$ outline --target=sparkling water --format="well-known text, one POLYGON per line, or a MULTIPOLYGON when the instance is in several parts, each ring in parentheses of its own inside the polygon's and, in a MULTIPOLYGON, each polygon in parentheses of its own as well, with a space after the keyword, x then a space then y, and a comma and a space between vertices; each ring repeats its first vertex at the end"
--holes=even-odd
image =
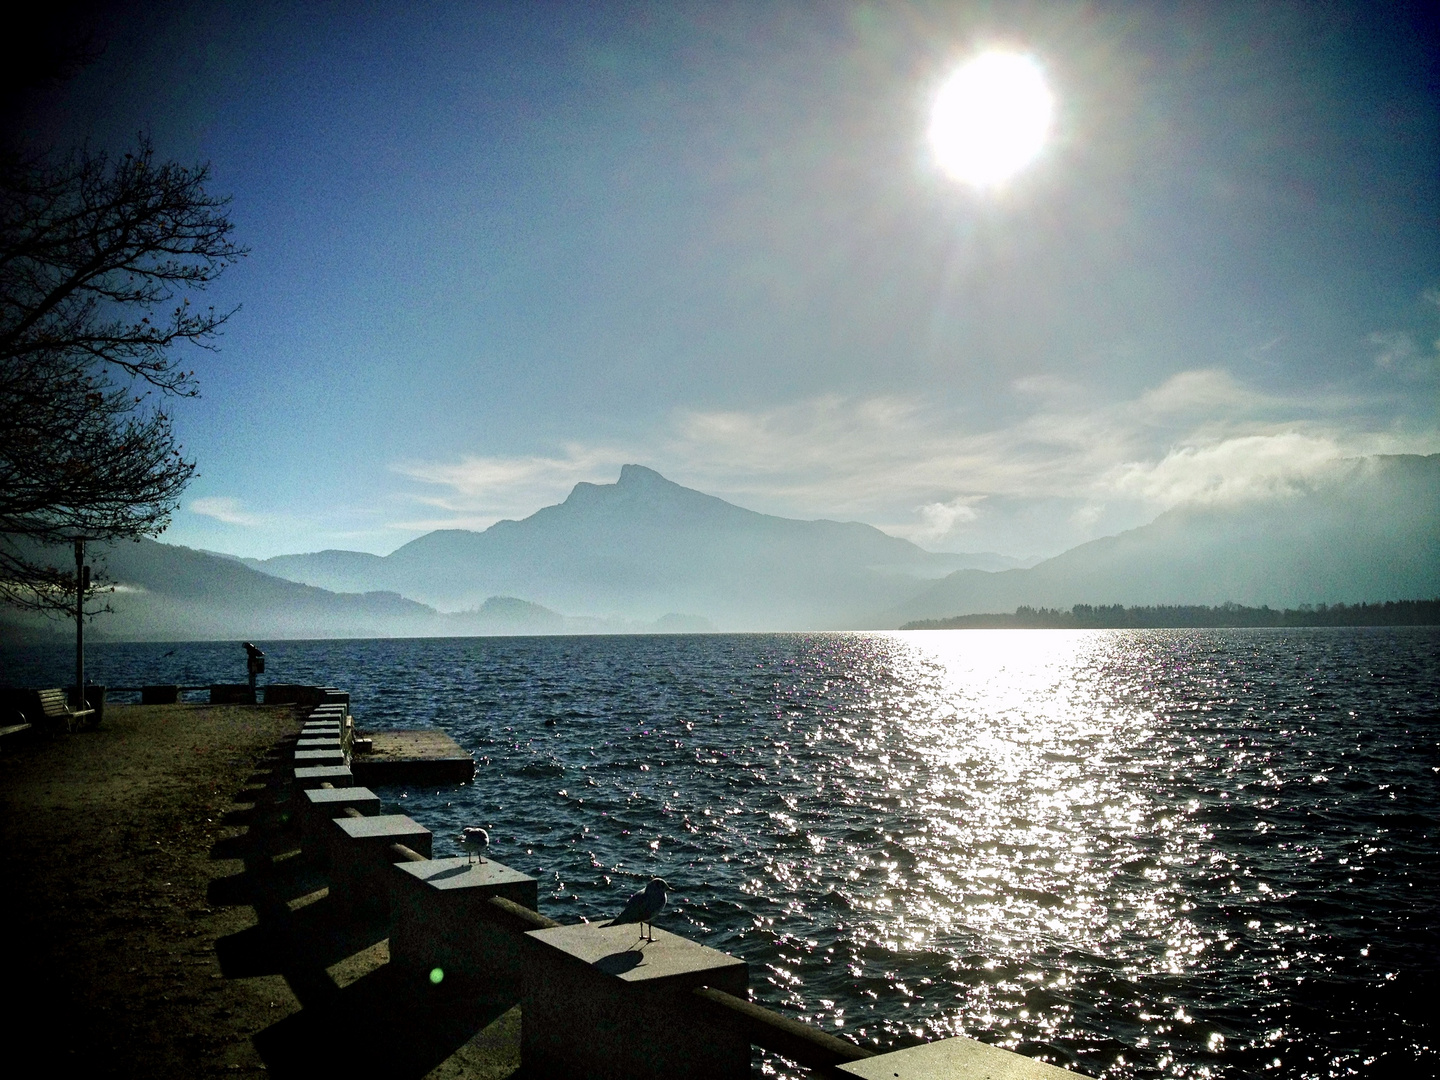
MULTIPOLYGON (((876 1049, 964 1033, 1097 1076, 1432 1075, 1440 1071, 1431 987, 1440 964, 1440 630, 1409 629, 1016 631, 267 642, 267 679, 348 688, 360 727, 440 726, 477 757, 477 779, 467 787, 382 789, 383 801, 436 831, 436 855, 458 854, 461 826, 488 827, 493 857, 540 879, 543 911, 564 921, 608 917, 651 876, 664 876, 676 891, 658 924, 749 960, 758 999, 876 1049)), ((93 645, 88 671, 108 684, 241 682, 244 654, 236 644, 93 645)), ((7 651, 7 682, 62 685, 73 655, 61 647, 7 651)))

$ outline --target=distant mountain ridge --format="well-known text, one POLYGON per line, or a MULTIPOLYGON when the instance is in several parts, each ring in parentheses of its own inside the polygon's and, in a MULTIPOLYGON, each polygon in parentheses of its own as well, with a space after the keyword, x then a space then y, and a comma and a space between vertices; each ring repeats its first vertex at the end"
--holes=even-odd
POLYGON ((642 465, 625 465, 616 484, 578 483, 564 502, 543 508, 522 521, 504 520, 483 531, 441 530, 418 537, 385 557, 340 551, 278 557, 248 564, 287 579, 349 591, 391 590, 441 609, 463 609, 494 593, 522 596, 560 611, 612 618, 651 620, 666 612, 694 612, 723 627, 785 629, 842 628, 862 622, 922 584, 964 566, 1017 564, 1001 556, 937 554, 858 522, 804 521, 757 513, 672 482, 642 465))
POLYGON ((1402 455, 1346 460, 1304 490, 1267 501, 1213 506, 1185 506, 1164 513, 1149 525, 1086 543, 1030 568, 989 574, 961 570, 921 591, 880 618, 887 625, 977 613, 1008 611, 1024 606, 1068 609, 1077 604, 1133 606, 1179 604, 1297 607, 1309 603, 1350 603, 1424 599, 1440 595, 1440 455, 1402 455))
MULTIPOLYGON (((578 484, 567 500, 520 521, 502 521, 483 533, 449 529, 425 535, 385 557, 342 551, 246 560, 148 541, 115 544, 100 550, 119 589, 110 598, 114 611, 91 624, 93 635, 114 639, 273 638, 736 630, 888 629, 910 622, 1029 607, 1070 609, 1075 605, 1299 605, 1419 600, 1440 595, 1440 455, 1365 458, 1342 462, 1305 487, 1266 501, 1176 508, 1139 529, 1092 541, 1030 568, 992 571, 952 568, 970 557, 934 554, 860 523, 798 521, 756 513, 672 483, 650 470, 628 465, 615 485, 578 484), (278 569, 321 579, 307 584, 276 575, 278 569)), ((44 624, 0 610, 0 636, 20 640, 66 632, 63 624, 44 624)), ((69 550, 55 552, 56 565, 67 565, 69 550)))
MULTIPOLYGON (((107 602, 111 610, 91 620, 87 635, 100 640, 189 640, 502 635, 613 632, 687 632, 710 629, 703 619, 672 614, 652 624, 606 623, 598 620, 574 619, 517 597, 491 596, 472 610, 445 614, 393 592, 340 593, 284 580, 252 569, 238 558, 145 540, 91 546, 91 562, 101 564, 116 587, 91 605, 107 602)), ((0 609, 0 641, 18 642, 73 636, 73 623, 0 609)), ((57 564, 69 557, 69 548, 53 553, 57 564)))

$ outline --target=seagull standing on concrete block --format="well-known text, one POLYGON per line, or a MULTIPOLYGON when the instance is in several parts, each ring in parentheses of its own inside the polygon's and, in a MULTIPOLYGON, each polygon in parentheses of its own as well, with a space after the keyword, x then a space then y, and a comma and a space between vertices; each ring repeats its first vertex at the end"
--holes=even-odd
POLYGON ((461 837, 462 845, 468 856, 477 858, 480 863, 485 863, 483 853, 488 846, 489 840, 488 832, 482 827, 465 827, 461 837))
POLYGON ((605 925, 610 926, 629 923, 639 923, 642 939, 653 942, 653 917, 666 905, 666 895, 670 888, 663 879, 653 878, 643 890, 632 895, 620 914, 605 925), (645 927, 648 922, 651 933, 647 935, 645 927))

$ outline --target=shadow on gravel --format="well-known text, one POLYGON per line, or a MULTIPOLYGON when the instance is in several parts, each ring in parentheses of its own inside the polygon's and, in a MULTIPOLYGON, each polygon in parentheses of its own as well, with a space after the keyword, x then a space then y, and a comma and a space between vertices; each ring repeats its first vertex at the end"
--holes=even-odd
POLYGON ((327 878, 300 850, 287 775, 288 746, 267 755, 276 767, 255 774, 238 797, 251 803, 228 812, 225 822, 246 827, 242 834, 216 842, 211 858, 242 860, 242 872, 212 880, 207 893, 212 904, 253 906, 258 923, 215 942, 223 978, 236 979, 278 974, 286 980, 302 1008, 253 1036, 252 1041, 272 1076, 313 1078, 318 1069, 355 1077, 420 1078, 470 1044, 480 1074, 515 1077, 512 1060, 518 1058, 518 987, 475 983, 452 976, 433 986, 426 974, 392 967, 382 943, 389 935, 388 920, 348 914, 325 893, 327 878))
POLYGON ((279 1077, 313 1077, 321 1069, 341 1075, 422 1077, 460 1050, 478 1033, 500 1019, 516 1005, 514 995, 480 987, 434 988, 422 977, 393 970, 389 964, 384 966, 264 1030, 253 1040, 272 1075, 279 1077))

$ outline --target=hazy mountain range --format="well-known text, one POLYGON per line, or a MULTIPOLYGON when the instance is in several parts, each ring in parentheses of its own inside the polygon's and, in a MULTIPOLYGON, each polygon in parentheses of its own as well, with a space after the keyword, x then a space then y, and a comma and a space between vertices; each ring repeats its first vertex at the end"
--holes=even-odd
POLYGON ((503 520, 485 531, 443 530, 424 535, 384 557, 345 551, 283 556, 245 564, 270 574, 338 591, 390 590, 444 610, 465 610, 494 595, 519 596, 559 611, 647 621, 669 612, 698 613, 719 626, 833 627, 858 625, 930 581, 959 569, 1001 570, 1021 564, 1004 556, 935 554, 858 522, 800 521, 757 513, 669 481, 647 467, 625 465, 615 485, 577 484, 568 498, 521 521, 503 520))
POLYGON ((1068 608, 1077 603, 1138 605, 1234 603, 1288 608, 1305 604, 1433 598, 1440 595, 1440 455, 1371 457, 1340 462, 1323 479, 1262 501, 1181 507, 1167 512, 1146 526, 1086 543, 1028 569, 988 573, 960 570, 887 611, 884 621, 897 622, 970 613, 1012 611, 1020 605, 1068 608))
MULTIPOLYGON (((1077 604, 1304 604, 1440 597, 1440 456, 1359 458, 1339 464, 1324 477, 1255 502, 1181 507, 1136 530, 1087 543, 1029 568, 1002 555, 934 554, 862 523, 794 520, 756 513, 671 482, 649 469, 627 464, 615 485, 578 484, 565 502, 479 532, 446 530, 429 533, 384 556, 338 550, 251 560, 150 542, 115 544, 103 553, 110 578, 120 584, 93 632, 109 638, 254 638, 455 634, 887 628, 915 619, 1077 604)), ((33 637, 46 627, 6 614, 7 637, 33 637)))

